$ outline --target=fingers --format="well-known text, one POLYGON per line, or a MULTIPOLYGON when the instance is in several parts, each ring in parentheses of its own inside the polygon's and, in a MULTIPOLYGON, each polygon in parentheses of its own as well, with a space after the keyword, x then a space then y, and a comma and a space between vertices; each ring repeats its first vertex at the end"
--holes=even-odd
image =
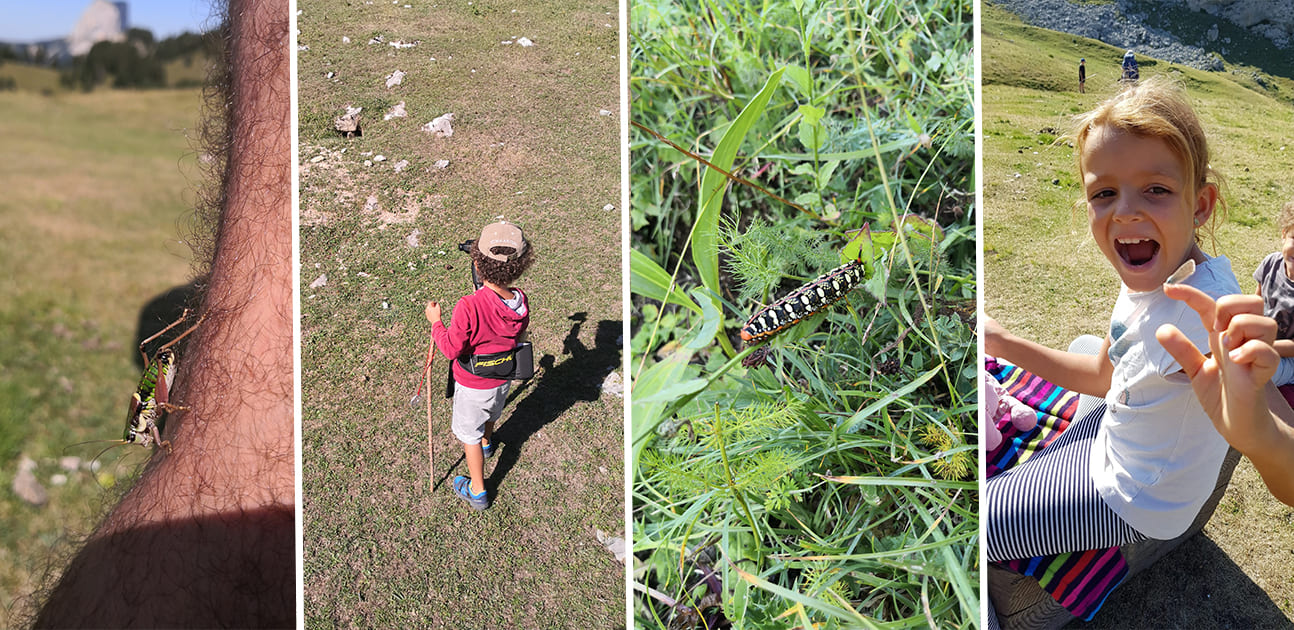
POLYGON ((1193 380, 1204 365, 1205 357, 1187 337, 1176 327, 1171 324, 1165 324, 1156 329, 1156 338, 1182 368, 1186 375, 1193 380))
POLYGON ((1226 352, 1228 359, 1238 364, 1249 365, 1256 373, 1270 376, 1275 370, 1280 358, 1273 346, 1276 337, 1277 327, 1275 320, 1263 315, 1263 299, 1255 295, 1228 295, 1219 299, 1216 306, 1216 326, 1222 333, 1219 342, 1221 351, 1226 352))
MULTIPOLYGON (((1220 298, 1216 304, 1216 329, 1220 331, 1226 329, 1230 326, 1233 319, 1239 317, 1247 321, 1256 318, 1270 323, 1270 341, 1274 341, 1276 330, 1275 320, 1263 316, 1263 299, 1256 295, 1228 295, 1220 298)), ((1264 338, 1262 334, 1255 334, 1249 338, 1255 339, 1264 338)), ((1254 326, 1253 322, 1249 322, 1249 326, 1254 326)))
POLYGON ((1259 340, 1250 340, 1228 351, 1228 357, 1230 361, 1238 365, 1248 365, 1259 380, 1267 380, 1274 375, 1280 361, 1280 357, 1273 347, 1269 344, 1259 340))
MULTIPOLYGON (((1163 287, 1167 296, 1184 302, 1198 313, 1204 326, 1211 331, 1221 333, 1213 350, 1227 354, 1221 360, 1248 366, 1257 377, 1269 377, 1274 373, 1280 357, 1272 346, 1276 335, 1276 321, 1263 315, 1263 299, 1255 295, 1229 295, 1219 298, 1216 302, 1206 294, 1192 287, 1173 284, 1163 287)), ((1171 325, 1163 325, 1156 333, 1156 338, 1183 368, 1186 374, 1193 379, 1206 360, 1181 332, 1171 325)))
MULTIPOLYGON (((1245 312, 1240 314, 1227 314, 1227 326, 1219 339, 1220 350, 1227 353, 1226 358, 1237 365, 1247 365, 1257 379, 1261 380, 1269 379, 1275 372, 1281 358, 1273 345, 1276 332, 1276 324, 1273 319, 1245 312)), ((1223 319, 1221 312, 1229 307, 1225 302, 1219 301, 1219 320, 1223 319)))

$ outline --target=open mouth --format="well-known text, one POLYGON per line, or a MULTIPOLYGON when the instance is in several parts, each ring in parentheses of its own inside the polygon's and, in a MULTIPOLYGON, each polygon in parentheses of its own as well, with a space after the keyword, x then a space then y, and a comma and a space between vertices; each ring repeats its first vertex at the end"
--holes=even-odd
POLYGON ((1124 262, 1131 267, 1139 267, 1149 264, 1156 256, 1160 248, 1159 244, 1154 240, 1142 238, 1128 238, 1124 239, 1116 239, 1116 251, 1124 262))

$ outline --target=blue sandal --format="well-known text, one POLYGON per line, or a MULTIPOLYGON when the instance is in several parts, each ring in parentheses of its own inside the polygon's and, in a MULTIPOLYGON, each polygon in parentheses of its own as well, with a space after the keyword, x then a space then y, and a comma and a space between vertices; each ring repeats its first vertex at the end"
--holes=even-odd
POLYGON ((457 496, 469 503, 474 510, 483 511, 489 507, 488 491, 483 491, 479 494, 473 494, 470 489, 471 481, 469 477, 459 475, 453 481, 453 488, 457 496))
POLYGON ((496 449, 496 442, 492 439, 489 444, 482 446, 482 450, 484 458, 489 458, 495 453, 496 449))

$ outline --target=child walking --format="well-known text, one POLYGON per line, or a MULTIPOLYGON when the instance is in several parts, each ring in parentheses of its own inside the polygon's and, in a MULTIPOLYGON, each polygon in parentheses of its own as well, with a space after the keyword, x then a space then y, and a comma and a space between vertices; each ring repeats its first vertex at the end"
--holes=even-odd
POLYGON ((1278 216, 1278 223, 1282 245, 1281 251, 1270 253, 1260 264, 1252 276, 1258 284, 1257 294, 1263 298, 1265 315, 1275 320, 1277 324, 1276 340, 1273 346, 1281 358, 1272 382, 1278 386, 1294 383, 1294 201, 1290 201, 1283 206, 1278 216))
POLYGON ((530 308, 522 290, 509 286, 532 265, 534 254, 521 229, 504 221, 486 226, 470 251, 473 264, 484 285, 477 291, 461 298, 454 308, 448 329, 442 322, 442 311, 438 302, 428 301, 425 311, 436 345, 453 363, 451 368, 455 382, 453 401, 452 431, 462 444, 470 476, 457 476, 452 484, 455 493, 477 510, 486 510, 490 504, 484 481, 484 458, 496 451, 492 433, 508 396, 510 380, 485 366, 499 362, 518 346, 528 326, 530 308))
POLYGON ((1181 88, 1159 77, 1131 87, 1078 118, 1072 134, 1092 237, 1122 282, 1108 332, 1096 356, 1063 352, 1014 336, 990 318, 985 321, 985 352, 1012 362, 1060 386, 1106 399, 1102 407, 1073 423, 1038 456, 986 482, 988 559, 998 561, 1117 546, 1148 538, 1171 539, 1185 532, 1210 494, 1228 447, 1203 409, 1182 369, 1154 336, 1161 324, 1173 324, 1201 353, 1209 354, 1209 333, 1191 307, 1165 296, 1163 283, 1189 260, 1196 270, 1182 282, 1213 298, 1241 292, 1226 257, 1210 257, 1201 250, 1199 231, 1217 223, 1221 203, 1218 178, 1209 165, 1209 150, 1202 128, 1181 88))

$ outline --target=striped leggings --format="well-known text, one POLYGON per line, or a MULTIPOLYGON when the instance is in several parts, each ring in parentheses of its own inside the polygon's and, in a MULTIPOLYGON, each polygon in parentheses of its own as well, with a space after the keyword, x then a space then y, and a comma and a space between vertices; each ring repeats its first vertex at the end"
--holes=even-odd
POLYGON ((987 554, 989 561, 1000 561, 1119 546, 1147 538, 1121 519, 1101 498, 1090 475, 1090 452, 1105 410, 1104 403, 1078 421, 1073 423, 1046 449, 1031 459, 988 480, 985 487, 987 554))

